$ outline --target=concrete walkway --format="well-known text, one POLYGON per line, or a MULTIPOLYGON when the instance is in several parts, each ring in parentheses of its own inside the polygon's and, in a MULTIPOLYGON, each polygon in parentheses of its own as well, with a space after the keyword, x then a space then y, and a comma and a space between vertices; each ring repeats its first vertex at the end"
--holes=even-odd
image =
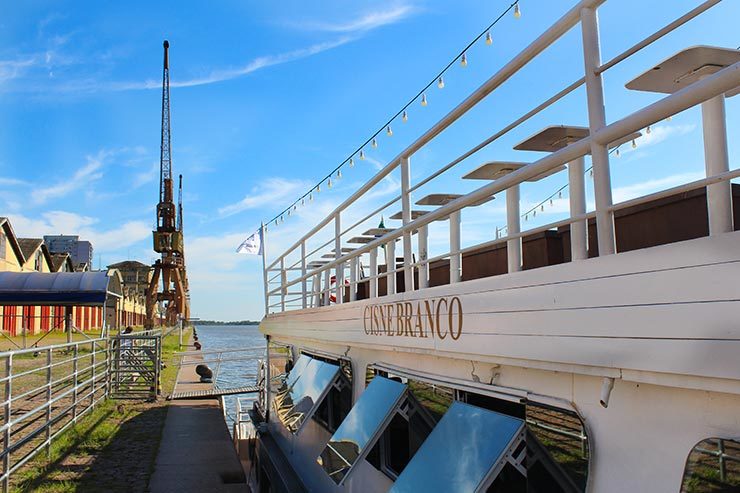
MULTIPOLYGON (((153 493, 176 492, 249 492, 244 472, 237 455, 221 409, 216 398, 196 400, 173 400, 169 406, 154 472, 150 480, 149 489, 153 493)), ((177 379, 177 391, 209 389, 212 384, 200 383, 194 365, 180 367, 177 379)))

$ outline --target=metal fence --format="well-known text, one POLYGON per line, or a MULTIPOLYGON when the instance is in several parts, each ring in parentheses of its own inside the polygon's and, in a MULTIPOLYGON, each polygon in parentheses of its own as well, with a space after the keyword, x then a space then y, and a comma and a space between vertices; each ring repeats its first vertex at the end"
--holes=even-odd
POLYGON ((43 450, 49 454, 52 441, 108 395, 109 360, 107 339, 101 338, 56 345, 4 352, 0 353, 0 368, 4 368, 0 382, 3 414, 2 437, 2 475, 0 479, 4 491, 8 491, 10 475, 43 450))
POLYGON ((110 338, 111 355, 110 366, 110 397, 117 399, 139 399, 152 400, 156 398, 160 391, 160 376, 162 357, 162 333, 159 329, 128 334, 120 334, 110 338))

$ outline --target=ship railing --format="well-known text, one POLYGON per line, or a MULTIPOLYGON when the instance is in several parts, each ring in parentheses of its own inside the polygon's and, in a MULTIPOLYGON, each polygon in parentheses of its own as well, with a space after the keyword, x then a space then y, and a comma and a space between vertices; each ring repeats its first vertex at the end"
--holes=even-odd
POLYGON ((109 395, 109 356, 106 337, 88 340, 5 352, 0 353, 0 365, 5 369, 0 380, 1 407, 3 411, 2 432, 2 475, 0 479, 3 491, 9 491, 10 476, 44 449, 49 457, 52 441, 109 395))
POLYGON ((725 440, 718 438, 716 440, 717 446, 717 450, 712 450, 700 447, 694 448, 694 451, 706 455, 717 457, 718 465, 719 479, 723 482, 727 481, 727 460, 728 460, 740 463, 740 457, 729 454, 726 451, 725 444, 725 440))
MULTIPOLYGON (((740 83, 740 63, 730 65, 613 123, 606 124, 602 74, 717 4, 720 0, 708 0, 635 44, 605 63, 600 62, 600 44, 596 10, 606 0, 582 0, 461 103, 397 156, 324 219, 265 268, 265 305, 268 313, 295 308, 300 309, 355 300, 358 283, 368 282, 368 298, 378 297, 378 280, 386 278, 386 295, 396 294, 396 273, 403 272, 404 291, 429 287, 429 263, 449 258, 450 284, 462 281, 462 254, 481 247, 507 243, 508 272, 522 270, 522 240, 524 236, 562 226, 571 226, 571 244, 585 251, 587 243, 587 220, 595 217, 599 256, 615 254, 614 211, 677 193, 726 182, 740 175, 740 171, 720 169, 710 173, 709 160, 717 160, 716 156, 707 156, 707 178, 617 204, 612 201, 608 146, 648 126, 735 89, 740 83), (582 51, 585 75, 413 186, 410 182, 410 158, 572 28, 580 24, 583 36, 582 51), (583 85, 586 89, 589 129, 588 136, 412 220, 410 194, 457 165, 583 85), (592 155, 595 211, 572 213, 566 219, 522 231, 519 204, 507 204, 507 235, 472 247, 462 248, 460 242, 460 212, 463 208, 475 206, 502 192, 517 192, 520 184, 582 159, 586 155, 592 155), (343 254, 342 239, 400 200, 404 225, 343 254), (343 213, 398 168, 401 173, 400 193, 345 228, 341 225, 343 213), (448 252, 428 259, 428 227, 433 221, 448 220, 450 237, 448 252), (309 259, 330 245, 334 246, 334 257, 314 268, 308 268, 309 259), (308 241, 314 241, 332 225, 333 237, 308 251, 308 241), (369 255, 370 276, 363 276, 359 263, 364 253, 369 255), (381 247, 385 250, 387 270, 378 272, 378 257, 381 247), (397 240, 402 240, 403 263, 397 266, 395 250, 397 240), (411 240, 416 233, 418 260, 414 260, 414 247, 411 240), (349 285, 350 299, 344 300, 344 288, 349 285), (418 285, 414 286, 414 271, 418 272, 418 285), (289 261, 296 254, 299 260, 289 261)), ((710 217, 731 210, 731 196, 725 199, 708 201, 710 217)), ((726 232, 710 227, 710 235, 726 232)), ((585 258, 583 252, 573 258, 585 258)))

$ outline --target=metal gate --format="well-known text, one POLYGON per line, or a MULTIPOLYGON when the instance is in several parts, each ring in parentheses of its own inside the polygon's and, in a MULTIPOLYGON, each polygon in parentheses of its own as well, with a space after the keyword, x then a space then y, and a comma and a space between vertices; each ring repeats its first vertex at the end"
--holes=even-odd
POLYGON ((162 335, 160 330, 121 334, 111 337, 110 397, 116 399, 144 399, 155 400, 160 391, 160 373, 162 357, 161 350, 162 335))

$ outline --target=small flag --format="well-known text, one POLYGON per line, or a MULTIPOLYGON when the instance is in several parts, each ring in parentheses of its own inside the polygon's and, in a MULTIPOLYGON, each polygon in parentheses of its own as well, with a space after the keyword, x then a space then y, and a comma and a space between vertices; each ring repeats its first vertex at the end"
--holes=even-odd
POLYGON ((237 249, 236 248, 236 253, 259 255, 263 254, 262 229, 254 233, 241 243, 237 249))

